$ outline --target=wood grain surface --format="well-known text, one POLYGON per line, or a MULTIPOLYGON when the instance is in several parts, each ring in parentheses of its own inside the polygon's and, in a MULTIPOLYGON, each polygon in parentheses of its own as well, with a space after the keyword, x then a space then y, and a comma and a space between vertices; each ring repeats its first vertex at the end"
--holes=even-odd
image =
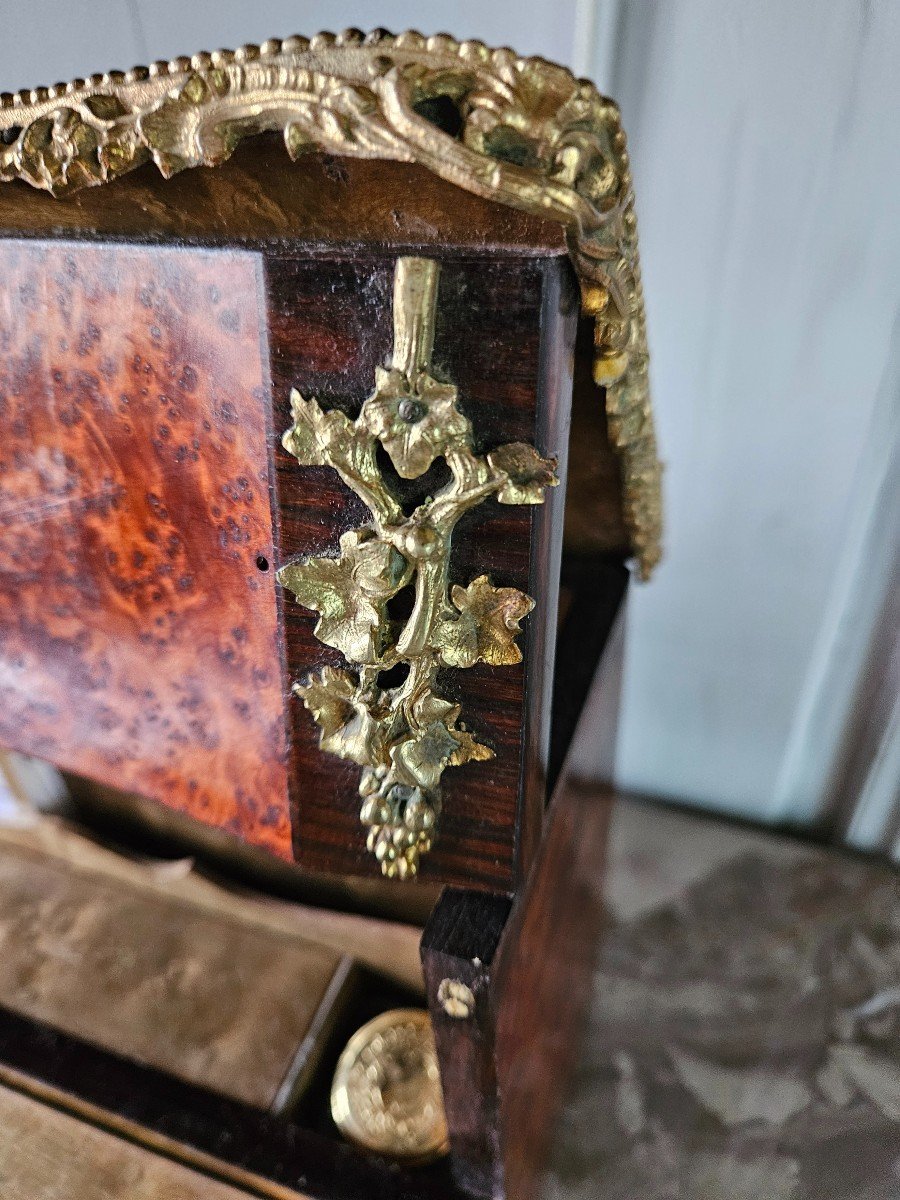
POLYGON ((554 1135, 576 1062, 579 1035, 592 979, 593 957, 602 920, 602 866, 609 809, 598 796, 564 787, 555 798, 534 872, 511 912, 508 900, 467 890, 445 889, 423 935, 422 954, 429 1005, 442 1072, 442 1085, 453 1154, 452 1169, 459 1186, 477 1196, 530 1200, 552 1154, 554 1135), (469 1012, 448 1012, 442 1002, 441 985, 445 980, 467 987, 474 998, 469 1012))
POLYGON ((199 168, 164 180, 150 163, 115 181, 58 200, 19 181, 0 187, 0 230, 12 236, 169 240, 217 245, 233 243, 267 246, 274 252, 296 242, 356 251, 362 247, 405 247, 444 251, 455 244, 492 255, 566 255, 565 231, 561 225, 473 195, 440 179, 425 167, 403 163, 388 163, 310 153, 291 163, 279 134, 269 134, 244 141, 229 160, 213 169, 199 168))
POLYGON ((599 934, 603 924, 603 865, 610 810, 600 794, 564 786, 554 800, 534 872, 504 935, 494 972, 496 1023, 496 1068, 500 1100, 499 1123, 505 1181, 508 1197, 532 1197, 552 1151, 554 1135, 578 1060, 579 1039, 586 1016, 599 934))
POLYGON ((505 1195, 499 1123, 499 1101, 495 1042, 497 1016, 493 988, 494 962, 497 948, 509 922, 511 903, 509 898, 450 887, 444 891, 422 936, 422 959, 430 1013, 439 1057, 445 1110, 452 1149, 452 1174, 461 1188, 481 1198, 505 1195), (470 991, 469 1011, 447 1011, 442 995, 446 982, 470 991))
POLYGON ((273 557, 268 481, 267 386, 260 343, 258 263, 247 254, 7 241, 0 243, 0 424, 0 742, 117 786, 141 792, 285 857, 290 855, 281 672, 273 581, 257 564, 273 557))

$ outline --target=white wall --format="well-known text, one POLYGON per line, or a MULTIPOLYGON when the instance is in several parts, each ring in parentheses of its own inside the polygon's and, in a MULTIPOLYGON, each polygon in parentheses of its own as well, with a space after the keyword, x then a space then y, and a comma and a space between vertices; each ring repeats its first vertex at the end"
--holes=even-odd
POLYGON ((575 4, 570 0, 538 5, 528 0, 391 0, 161 0, 0 0, 5 34, 0 39, 0 90, 11 91, 196 52, 291 35, 356 27, 366 30, 381 25, 396 31, 414 27, 425 33, 450 32, 457 36, 480 38, 490 45, 513 45, 520 53, 539 54, 569 64, 574 40, 575 4))
POLYGON ((620 100, 631 141, 649 311, 654 389, 666 472, 667 558, 654 583, 634 594, 620 743, 620 784, 766 818, 814 819, 823 802, 872 622, 888 585, 891 551, 900 534, 895 473, 900 381, 900 5, 894 0, 760 0, 747 4, 708 0, 500 0, 350 2, 126 0, 0 1, 6 34, 0 41, 0 87, 10 90, 190 51, 350 25, 449 31, 557 59, 589 74, 620 100))
POLYGON ((808 819, 818 811, 866 645, 866 634, 886 583, 898 527, 887 525, 886 499, 899 488, 889 453, 897 441, 899 386, 892 354, 900 351, 900 4, 851 0, 770 0, 740 5, 711 0, 680 0, 676 3, 626 3, 622 7, 613 80, 632 142, 661 443, 667 460, 668 557, 654 585, 635 594, 620 751, 621 782, 638 790, 668 793, 748 815, 808 819))

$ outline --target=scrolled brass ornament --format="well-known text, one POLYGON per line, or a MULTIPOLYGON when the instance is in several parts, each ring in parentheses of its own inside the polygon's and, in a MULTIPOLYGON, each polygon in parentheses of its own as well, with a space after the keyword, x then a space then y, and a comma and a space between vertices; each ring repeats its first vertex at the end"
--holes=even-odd
MULTIPOLYGON (((224 162, 243 138, 268 130, 279 130, 291 157, 317 150, 339 155, 418 163, 458 187, 560 223, 567 229, 571 258, 581 281, 583 308, 595 324, 594 379, 605 389, 609 437, 622 462, 623 510, 641 575, 648 577, 659 558, 662 520, 660 471, 649 395, 647 344, 632 183, 619 109, 590 83, 544 60, 449 37, 352 31, 291 38, 182 58, 0 98, 0 181, 19 179, 57 195, 108 181, 150 160, 168 177, 185 168, 224 162)), ((390 380, 384 382, 384 412, 372 422, 391 421, 390 380)), ((411 464, 427 453, 427 433, 409 452, 411 464)))
POLYGON ((319 727, 321 749, 360 764, 361 822, 368 828, 367 845, 387 877, 403 879, 417 874, 420 856, 431 848, 441 807, 440 779, 446 768, 489 759, 494 753, 461 724, 461 707, 440 695, 436 682, 441 669, 519 663, 523 657, 515 639, 535 601, 514 587, 495 587, 484 573, 464 585, 449 580, 451 537, 461 515, 493 495, 502 504, 540 504, 546 488, 556 486, 555 462, 524 443, 505 444, 479 457, 473 450, 471 422, 457 407, 457 387, 429 373, 440 266, 433 260, 408 257, 397 260, 394 282, 394 348, 390 367, 376 368, 375 387, 355 420, 291 392, 293 424, 283 437, 283 446, 305 466, 331 466, 370 509, 372 523, 341 535, 339 556, 306 558, 283 565, 277 578, 306 607, 318 613, 315 637, 340 651, 355 671, 329 667, 293 686, 319 727), (380 442, 401 479, 420 478, 438 457, 445 458, 452 480, 407 516, 385 482, 376 454, 380 442), (387 603, 410 583, 416 589, 412 611, 404 623, 390 619, 387 603), (401 664, 409 670, 398 686, 382 687, 378 676, 401 664))

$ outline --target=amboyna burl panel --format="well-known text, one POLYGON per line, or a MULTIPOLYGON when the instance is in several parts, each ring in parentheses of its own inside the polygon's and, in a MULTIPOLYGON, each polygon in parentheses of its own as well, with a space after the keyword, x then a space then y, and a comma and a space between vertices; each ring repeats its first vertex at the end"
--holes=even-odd
POLYGON ((242 252, 7 240, 0 247, 0 742, 123 789, 139 792, 288 858, 292 835, 287 801, 282 681, 274 579, 266 567, 274 557, 268 474, 268 377, 262 338, 260 271, 258 257, 242 252))

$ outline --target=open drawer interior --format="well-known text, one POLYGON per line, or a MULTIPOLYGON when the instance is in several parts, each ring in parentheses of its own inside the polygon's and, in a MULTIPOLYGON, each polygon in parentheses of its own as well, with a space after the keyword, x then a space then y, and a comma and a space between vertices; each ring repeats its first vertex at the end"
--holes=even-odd
MULTIPOLYGON (((425 1005, 419 950, 422 926, 253 892, 168 847, 137 855, 128 844, 128 825, 108 826, 102 841, 87 809, 89 825, 56 815, 38 814, 0 827, 0 891, 5 947, 0 973, 0 1089, 29 1097, 174 1159, 233 1181, 255 1180, 253 1194, 320 1195, 360 1194, 352 1188, 376 1186, 387 1164, 344 1143, 331 1115, 330 1094, 338 1058, 353 1033, 381 1012, 425 1005)), ((418 1195, 433 1182, 450 1189, 446 1162, 387 1171, 396 1184, 414 1170, 418 1195)), ((4 756, 5 777, 12 792, 21 785, 23 760, 4 756)))

